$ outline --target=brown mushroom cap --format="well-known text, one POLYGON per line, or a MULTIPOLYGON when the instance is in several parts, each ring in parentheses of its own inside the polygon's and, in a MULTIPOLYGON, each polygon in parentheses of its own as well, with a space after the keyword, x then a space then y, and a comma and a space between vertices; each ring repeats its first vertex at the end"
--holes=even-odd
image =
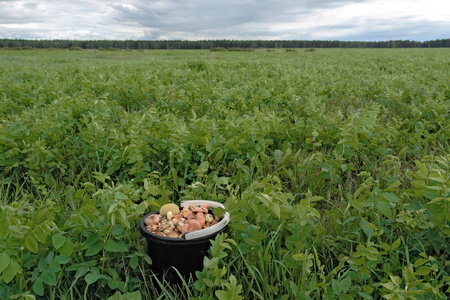
POLYGON ((179 238, 179 233, 178 233, 174 231, 173 231, 169 233, 165 236, 172 238, 179 238))
POLYGON ((183 226, 182 231, 183 231, 182 233, 192 232, 195 231, 200 230, 202 229, 201 225, 198 221, 194 219, 191 219, 186 222, 187 223, 183 226))
POLYGON ((202 229, 205 225, 206 220, 204 214, 200 212, 196 214, 195 219, 196 220, 200 223, 202 229))
POLYGON ((161 216, 166 216, 169 210, 170 211, 171 211, 173 216, 179 213, 179 208, 176 204, 170 203, 168 204, 166 204, 161 207, 159 212, 161 216))
POLYGON ((160 216, 155 214, 151 214, 153 215, 148 216, 145 220, 144 222, 146 226, 158 224, 160 220, 160 216))

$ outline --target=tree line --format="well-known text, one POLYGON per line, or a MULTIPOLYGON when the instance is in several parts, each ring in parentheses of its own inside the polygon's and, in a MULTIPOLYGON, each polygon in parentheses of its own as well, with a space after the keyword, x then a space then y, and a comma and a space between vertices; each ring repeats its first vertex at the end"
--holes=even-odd
POLYGON ((91 49, 140 49, 144 50, 151 49, 203 49, 226 48, 250 48, 254 49, 265 48, 421 48, 450 47, 450 39, 441 39, 426 41, 395 40, 383 41, 347 41, 325 40, 199 40, 195 41, 181 40, 41 40, 19 39, 0 39, 0 48, 15 48, 19 49, 34 48, 49 48, 68 49, 72 48, 91 49))

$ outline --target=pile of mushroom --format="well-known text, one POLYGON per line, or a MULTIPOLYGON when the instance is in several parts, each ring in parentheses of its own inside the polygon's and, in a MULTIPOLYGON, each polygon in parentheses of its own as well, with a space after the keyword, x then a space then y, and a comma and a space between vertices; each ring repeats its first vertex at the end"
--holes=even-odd
POLYGON ((150 232, 161 236, 175 238, 183 238, 186 233, 204 229, 218 223, 219 218, 209 213, 209 204, 197 206, 191 205, 186 206, 180 211, 177 205, 170 203, 172 204, 166 204, 161 207, 159 214, 153 214, 147 217, 144 222, 146 227, 150 232))

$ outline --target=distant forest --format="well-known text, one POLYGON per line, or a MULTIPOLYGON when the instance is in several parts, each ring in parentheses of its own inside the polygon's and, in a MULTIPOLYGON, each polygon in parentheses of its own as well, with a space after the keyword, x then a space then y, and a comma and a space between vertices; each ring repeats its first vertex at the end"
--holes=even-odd
POLYGON ((401 40, 379 41, 337 41, 333 40, 329 41, 325 40, 200 40, 196 41, 178 40, 41 40, 19 39, 0 39, 0 48, 22 49, 41 48, 51 48, 68 49, 72 48, 85 49, 187 49, 239 48, 247 48, 251 49, 266 48, 423 48, 450 47, 450 39, 440 39, 421 42, 419 41, 401 40))

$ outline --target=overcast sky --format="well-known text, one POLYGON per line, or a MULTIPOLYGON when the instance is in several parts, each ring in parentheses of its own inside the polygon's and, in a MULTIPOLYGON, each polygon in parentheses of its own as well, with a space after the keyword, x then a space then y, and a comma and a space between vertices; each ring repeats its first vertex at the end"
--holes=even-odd
POLYGON ((373 41, 397 39, 421 41, 450 38, 450 0, 278 0, 120 0, 0 0, 0 38, 37 39, 170 39, 195 40, 206 39, 274 39, 303 40, 350 40, 373 41))

